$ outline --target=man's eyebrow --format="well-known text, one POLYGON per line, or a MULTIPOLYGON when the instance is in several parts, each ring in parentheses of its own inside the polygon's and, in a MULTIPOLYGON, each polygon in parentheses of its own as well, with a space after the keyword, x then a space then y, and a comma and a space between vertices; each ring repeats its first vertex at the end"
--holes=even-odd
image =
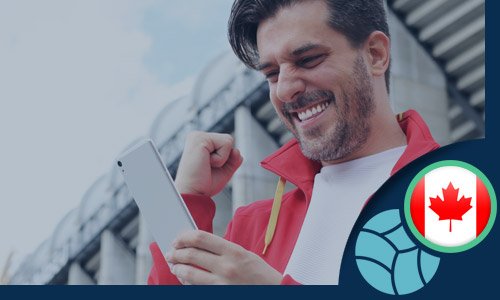
POLYGON ((296 49, 291 52, 291 56, 299 56, 311 50, 322 47, 318 44, 308 43, 296 49))
POLYGON ((256 65, 255 69, 258 71, 262 71, 262 70, 267 68, 271 66, 271 63, 264 63, 260 64, 260 63, 256 65))
MULTIPOLYGON (((290 52, 290 56, 292 56, 296 57, 301 55, 311 50, 316 49, 322 47, 322 46, 318 44, 308 43, 290 52)), ((263 62, 265 63, 260 63, 256 65, 255 69, 258 71, 261 71, 271 66, 272 64, 268 62, 263 62)))

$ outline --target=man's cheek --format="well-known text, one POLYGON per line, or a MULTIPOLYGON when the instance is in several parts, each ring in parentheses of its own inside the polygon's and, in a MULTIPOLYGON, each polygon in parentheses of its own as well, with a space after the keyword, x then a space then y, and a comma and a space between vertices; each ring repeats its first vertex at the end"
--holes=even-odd
POLYGON ((284 124, 292 133, 296 133, 297 131, 297 129, 294 122, 293 116, 290 114, 279 114, 278 113, 279 117, 284 124))

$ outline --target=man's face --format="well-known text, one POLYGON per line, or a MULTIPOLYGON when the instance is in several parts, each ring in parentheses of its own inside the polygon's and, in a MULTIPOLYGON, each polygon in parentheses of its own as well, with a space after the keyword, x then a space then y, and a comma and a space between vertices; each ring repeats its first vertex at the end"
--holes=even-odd
POLYGON ((347 39, 328 25, 329 9, 324 1, 304 1, 281 10, 273 17, 262 22, 257 30, 257 40, 259 55, 259 68, 267 77, 269 84, 271 101, 280 119, 299 141, 305 157, 325 163, 348 159, 361 149, 366 142, 370 133, 370 119, 375 109, 372 82, 360 50, 352 48, 347 39))

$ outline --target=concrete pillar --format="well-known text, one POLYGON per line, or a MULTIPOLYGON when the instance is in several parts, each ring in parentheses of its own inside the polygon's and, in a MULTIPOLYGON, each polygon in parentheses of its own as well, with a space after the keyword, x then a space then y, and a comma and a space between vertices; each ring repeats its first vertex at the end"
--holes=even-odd
POLYGON ((135 257, 125 244, 110 231, 108 229, 102 233, 101 238, 100 267, 98 284, 103 285, 130 284, 135 284, 135 257))
POLYGON ((215 216, 213 222, 213 233, 220 236, 224 236, 227 228, 227 225, 232 218, 233 213, 232 212, 232 195, 231 188, 226 187, 223 191, 214 197, 212 198, 215 202, 217 207, 215 216))
POLYGON ((392 64, 390 98, 393 109, 396 113, 402 112, 408 109, 414 109, 419 112, 428 125, 434 138, 442 145, 448 144, 450 140, 450 123, 448 115, 449 107, 449 103, 445 77, 439 68, 433 60, 417 42, 409 32, 392 13, 389 13, 389 25, 391 33, 392 55, 392 64))
POLYGON ((235 137, 236 145, 241 152, 244 158, 244 162, 233 178, 232 184, 233 212, 240 206, 248 204, 254 201, 273 197, 278 179, 276 175, 260 167, 260 162, 278 148, 275 142, 253 117, 249 109, 245 107, 240 107, 236 110, 235 117, 235 137))
POLYGON ((94 285, 95 283, 94 281, 85 270, 81 267, 79 263, 73 262, 70 266, 68 274, 68 285, 94 285))
POLYGON ((152 266, 152 258, 149 249, 149 245, 153 240, 152 236, 149 231, 142 215, 139 215, 139 223, 138 244, 136 250, 136 284, 143 285, 147 284, 147 279, 152 266))

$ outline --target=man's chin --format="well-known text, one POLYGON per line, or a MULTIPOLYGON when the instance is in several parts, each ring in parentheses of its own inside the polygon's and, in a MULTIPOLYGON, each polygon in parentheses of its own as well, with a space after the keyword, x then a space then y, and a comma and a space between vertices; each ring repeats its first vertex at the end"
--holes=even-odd
POLYGON ((321 150, 322 148, 324 151, 325 143, 325 132, 315 128, 316 129, 306 131, 306 132, 302 131, 297 134, 294 133, 295 137, 299 140, 301 144, 305 147, 313 149, 316 148, 321 150))
POLYGON ((317 161, 321 161, 321 158, 323 153, 325 149, 319 145, 318 144, 309 142, 302 139, 299 139, 299 143, 301 148, 301 150, 305 157, 306 157, 311 160, 317 161))
POLYGON ((298 140, 302 153, 308 158, 312 160, 319 161, 324 154, 325 148, 327 147, 322 140, 323 136, 319 130, 315 130, 307 133, 303 132, 299 132, 295 126, 290 126, 289 127, 287 123, 288 130, 294 135, 294 137, 298 140))

